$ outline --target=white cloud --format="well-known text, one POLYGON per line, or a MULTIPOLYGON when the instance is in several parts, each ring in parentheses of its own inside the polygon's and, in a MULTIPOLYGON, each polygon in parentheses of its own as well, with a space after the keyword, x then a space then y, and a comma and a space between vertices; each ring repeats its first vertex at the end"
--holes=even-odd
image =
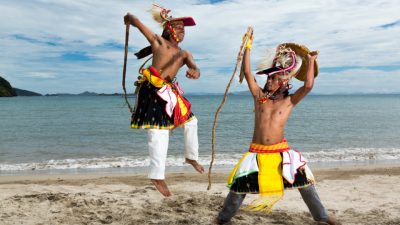
POLYGON ((55 77, 54 73, 50 72, 30 72, 27 76, 27 77, 42 78, 44 79, 55 78, 55 77))
POLYGON ((400 93, 400 86, 397 84, 400 84, 400 70, 394 71, 380 71, 364 69, 355 69, 341 72, 333 73, 321 73, 319 78, 317 78, 316 83, 314 90, 315 93, 330 94, 357 93, 400 93))
MULTIPOLYGON (((186 0, 158 1, 159 4, 171 8, 174 16, 192 15, 195 19, 198 26, 187 28, 185 39, 181 46, 192 52, 202 72, 202 78, 196 81, 186 80, 183 75, 186 70, 181 70, 179 80, 188 92, 223 92, 232 73, 241 39, 248 25, 254 26, 255 36, 252 55, 252 64, 254 69, 265 49, 275 46, 279 43, 292 41, 304 44, 311 48, 320 50, 319 67, 354 67, 367 69, 356 71, 346 71, 333 74, 321 73, 316 86, 316 92, 351 92, 359 87, 368 87, 370 80, 364 76, 372 78, 374 73, 379 74, 382 80, 398 81, 400 66, 400 47, 397 43, 400 37, 400 25, 382 26, 399 21, 398 11, 400 2, 393 0, 368 1, 310 0, 305 1, 285 0, 279 1, 255 0, 249 1, 243 0, 225 1, 212 5, 206 1, 186 0), (395 67, 394 71, 387 72, 383 71, 369 70, 371 66, 388 66, 395 67), (333 85, 343 83, 347 85, 333 85)), ((155 32, 161 32, 159 25, 152 20, 150 14, 146 11, 152 4, 147 1, 110 1, 79 0, 74 1, 60 0, 56 1, 44 0, 33 0, 29 1, 1 1, 0 8, 0 73, 16 87, 45 93, 64 92, 78 93, 86 90, 100 92, 121 92, 120 82, 122 70, 123 51, 106 45, 124 44, 124 33, 123 16, 128 11, 136 15, 155 32), (81 52, 89 60, 77 61, 65 61, 62 57, 71 52, 81 52)), ((148 44, 139 32, 132 27, 130 45, 132 50, 138 50, 148 44)), ((131 51, 129 57, 128 82, 132 83, 136 77, 137 69, 141 62, 136 61, 131 51)), ((397 90, 390 84, 381 81, 382 89, 397 90)), ((231 90, 242 90, 247 87, 236 83, 231 90)), ((380 90, 372 87, 364 90, 376 91, 380 90)))

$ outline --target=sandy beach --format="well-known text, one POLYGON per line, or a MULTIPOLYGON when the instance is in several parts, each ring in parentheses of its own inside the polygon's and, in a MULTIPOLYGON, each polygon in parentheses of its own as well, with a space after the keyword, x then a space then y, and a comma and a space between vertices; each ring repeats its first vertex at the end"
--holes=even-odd
MULTIPOLYGON (((0 176, 0 224, 136 224, 210 224, 218 212, 228 191, 224 184, 228 175, 228 171, 216 171, 213 176, 213 185, 210 191, 206 190, 208 182, 206 174, 202 175, 190 172, 180 173, 167 173, 167 181, 174 195, 169 198, 163 198, 148 181, 145 174, 135 175, 130 175, 126 173, 112 174, 79 174, 16 176, 0 176)), ((388 225, 400 224, 400 206, 398 202, 400 195, 400 165, 386 165, 384 166, 363 166, 353 167, 313 169, 318 182, 316 186, 322 200, 329 212, 341 220, 343 224, 365 224, 388 225)), ((230 224, 280 224, 284 225, 315 224, 297 190, 287 190, 283 200, 276 205, 272 214, 248 212, 241 209, 230 224)), ((245 199, 245 203, 249 203, 257 195, 250 195, 245 199)))

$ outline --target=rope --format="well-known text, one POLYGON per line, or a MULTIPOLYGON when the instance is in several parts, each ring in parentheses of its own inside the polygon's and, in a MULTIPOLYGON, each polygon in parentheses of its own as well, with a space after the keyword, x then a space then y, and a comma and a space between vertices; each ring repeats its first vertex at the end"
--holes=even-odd
POLYGON ((211 186, 211 172, 213 164, 215 157, 215 131, 216 125, 218 118, 219 113, 224 105, 227 99, 229 89, 236 73, 239 64, 242 60, 248 39, 250 38, 253 32, 253 28, 252 27, 248 27, 247 31, 240 47, 239 54, 238 52, 237 60, 233 73, 227 86, 225 92, 224 96, 221 103, 216 112, 213 125, 212 132, 212 154, 208 175, 208 179, 209 183, 207 189, 208 190, 210 190, 211 186))
POLYGON ((128 106, 129 109, 132 114, 133 112, 133 110, 128 100, 127 95, 125 84, 126 76, 126 68, 127 62, 128 48, 129 36, 129 32, 130 24, 127 24, 126 27, 125 44, 124 60, 123 71, 122 87, 123 87, 125 101, 128 106))

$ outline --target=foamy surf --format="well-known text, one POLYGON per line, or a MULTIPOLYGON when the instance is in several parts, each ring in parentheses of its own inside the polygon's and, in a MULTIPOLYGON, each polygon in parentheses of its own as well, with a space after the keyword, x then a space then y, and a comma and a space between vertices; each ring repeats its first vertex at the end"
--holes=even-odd
MULTIPOLYGON (((90 169, 126 168, 143 168, 149 166, 149 161, 148 157, 130 157, 113 157, 91 158, 64 159, 58 160, 55 159, 46 161, 38 162, 14 163, 0 163, 0 172, 7 173, 5 172, 37 170, 43 171, 48 170, 90 169)), ((390 161, 397 162, 400 157, 400 149, 396 148, 348 148, 344 149, 337 149, 323 150, 315 152, 301 152, 311 163, 337 163, 341 162, 348 163, 356 163, 382 161, 390 161)), ((214 165, 217 166, 232 166, 236 164, 242 155, 242 153, 238 154, 216 154, 214 165)), ((176 167, 182 167, 188 164, 183 163, 185 160, 183 156, 168 156, 166 163, 167 166, 176 167)), ((211 155, 201 155, 199 158, 199 162, 204 165, 208 165, 211 159, 211 155)))

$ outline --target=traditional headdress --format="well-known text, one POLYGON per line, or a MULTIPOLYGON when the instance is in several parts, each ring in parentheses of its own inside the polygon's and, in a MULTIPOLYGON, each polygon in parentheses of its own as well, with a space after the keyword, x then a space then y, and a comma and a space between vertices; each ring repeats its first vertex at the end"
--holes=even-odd
MULTIPOLYGON (((169 32, 172 37, 173 38, 178 42, 183 41, 178 38, 174 29, 174 25, 178 23, 183 23, 184 26, 195 26, 196 24, 193 18, 191 17, 181 17, 175 18, 169 15, 169 14, 171 10, 169 10, 155 4, 153 4, 152 9, 149 11, 153 14, 153 19, 157 22, 162 26, 164 30, 168 29, 169 32)), ((138 59, 144 58, 145 57, 151 54, 152 52, 151 45, 140 50, 139 52, 135 53, 138 59)))
MULTIPOLYGON (((305 46, 293 43, 283 43, 278 46, 275 51, 267 50, 267 54, 258 66, 257 69, 258 70, 257 74, 263 74, 270 75, 279 74, 280 79, 288 80, 294 77, 301 81, 305 81, 306 75, 308 62, 308 58, 307 56, 311 51, 305 46)), ((318 74, 318 66, 315 61, 314 68, 314 76, 316 77, 318 74)))
POLYGON ((170 31, 173 38, 178 42, 182 41, 178 39, 175 32, 174 27, 173 29, 174 24, 181 23, 185 26, 195 26, 196 24, 193 18, 191 17, 184 17, 174 18, 171 16, 169 14, 171 10, 166 9, 160 6, 153 4, 151 11, 154 20, 158 22, 162 25, 164 29, 166 28, 170 31))

